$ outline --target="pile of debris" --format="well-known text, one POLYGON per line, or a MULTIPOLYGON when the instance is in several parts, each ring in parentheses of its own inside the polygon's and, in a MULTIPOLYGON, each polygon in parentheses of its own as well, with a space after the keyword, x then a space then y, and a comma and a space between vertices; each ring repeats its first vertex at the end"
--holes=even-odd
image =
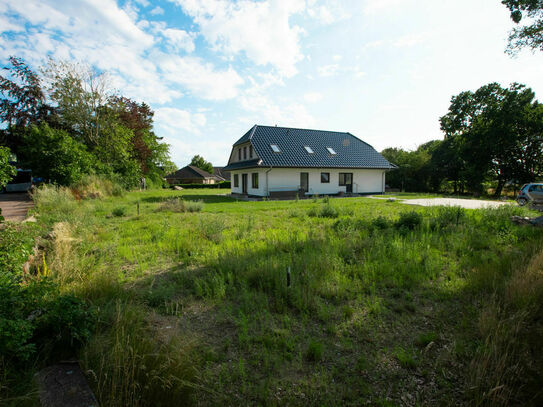
POLYGON ((524 217, 518 216, 514 216, 510 219, 515 223, 521 225, 530 225, 538 227, 543 227, 543 216, 541 216, 534 218, 524 217))

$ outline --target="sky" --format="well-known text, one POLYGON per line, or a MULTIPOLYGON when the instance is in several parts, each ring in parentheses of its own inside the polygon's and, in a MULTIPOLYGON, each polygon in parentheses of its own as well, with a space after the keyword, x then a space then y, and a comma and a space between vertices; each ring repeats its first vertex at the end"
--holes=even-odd
POLYGON ((539 96, 543 95, 543 53, 522 52, 514 58, 505 54, 508 34, 513 25, 507 9, 497 0, 146 0, 0 0, 0 63, 5 64, 10 55, 22 57, 35 69, 45 64, 47 57, 85 63, 107 73, 111 91, 150 105, 155 113, 155 132, 171 145, 171 157, 179 167, 188 164, 193 155, 200 154, 217 166, 227 163, 232 144, 255 124, 317 129, 350 132, 381 151, 387 147, 415 148, 426 141, 443 138, 438 119, 447 112, 452 96, 494 81, 506 86, 514 82, 526 84, 539 96))

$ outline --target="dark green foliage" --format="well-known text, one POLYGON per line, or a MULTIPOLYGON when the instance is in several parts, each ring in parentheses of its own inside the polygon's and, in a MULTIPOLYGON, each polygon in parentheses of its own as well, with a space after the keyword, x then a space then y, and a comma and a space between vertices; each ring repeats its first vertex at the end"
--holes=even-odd
POLYGON ((0 146, 0 190, 10 181, 12 177, 16 175, 16 168, 9 163, 10 155, 10 150, 6 147, 0 146))
POLYGON ((192 159, 190 165, 195 166, 211 174, 213 174, 213 167, 211 163, 205 160, 202 156, 198 155, 195 155, 192 159))
POLYGON ((23 265, 31 253, 36 231, 32 228, 14 226, 10 225, 0 231, 0 358, 3 362, 16 363, 27 361, 38 351, 46 348, 50 352, 60 352, 65 354, 79 345, 89 337, 94 318, 93 313, 83 302, 70 295, 61 295, 57 284, 44 275, 47 266, 43 263, 41 270, 23 271, 23 265))
POLYGON ((509 39, 508 52, 515 55, 521 48, 529 48, 533 50, 543 50, 543 5, 541 1, 535 0, 502 0, 502 2, 511 12, 511 19, 517 25, 511 33, 509 39), (527 20, 527 24, 522 25, 520 24, 527 20))
POLYGON ((0 132, 0 141, 12 148, 22 166, 33 170, 33 175, 63 185, 70 185, 88 174, 98 174, 106 176, 127 189, 139 186, 142 175, 148 179, 148 185, 161 185, 164 174, 173 170, 174 165, 169 158, 169 146, 153 133, 153 111, 144 103, 140 104, 120 96, 111 97, 105 90, 104 75, 82 65, 50 60, 43 74, 47 79, 48 89, 42 89, 40 76, 34 72, 20 58, 10 58, 11 66, 5 69, 10 73, 5 77, 0 76, 0 85, 2 113, 0 119, 8 127, 0 132), (45 105, 45 100, 51 100, 54 106, 45 105))
POLYGON ((122 217, 126 215, 126 207, 122 206, 121 206, 113 209, 112 214, 113 216, 118 217, 122 217))
POLYGON ((33 126, 28 129, 23 139, 24 148, 20 154, 20 158, 28 167, 32 169, 34 174, 42 177, 46 180, 50 180, 54 183, 64 185, 69 185, 79 181, 96 166, 95 162, 96 158, 88 152, 86 146, 68 135, 67 131, 50 128, 47 124, 44 123, 39 126, 33 126))
POLYGON ((317 362, 321 360, 323 355, 324 345, 320 342, 315 340, 311 340, 308 345, 305 353, 305 357, 308 361, 313 362, 317 362))
POLYGON ((422 216, 419 212, 413 211, 407 212, 401 212, 399 219, 395 221, 394 226, 398 229, 404 229, 413 230, 421 225, 422 221, 422 216))

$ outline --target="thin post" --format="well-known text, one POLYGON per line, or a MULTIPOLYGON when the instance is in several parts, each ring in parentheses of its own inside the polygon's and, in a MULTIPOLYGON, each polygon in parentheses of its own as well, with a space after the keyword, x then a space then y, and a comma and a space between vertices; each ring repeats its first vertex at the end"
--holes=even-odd
POLYGON ((290 287, 291 285, 291 267, 289 266, 287 270, 287 287, 290 287))

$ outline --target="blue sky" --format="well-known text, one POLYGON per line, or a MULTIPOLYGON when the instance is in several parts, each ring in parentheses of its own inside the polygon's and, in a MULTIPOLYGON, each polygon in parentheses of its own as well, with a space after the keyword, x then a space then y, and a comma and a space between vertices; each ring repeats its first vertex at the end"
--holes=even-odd
POLYGON ((413 149, 425 141, 442 138, 438 120, 447 110, 452 95, 496 81, 506 86, 513 81, 528 84, 539 96, 543 94, 543 53, 522 52, 514 59, 504 53, 508 33, 512 26, 508 11, 499 0, 211 0, 0 0, 0 62, 5 63, 10 54, 23 57, 36 69, 49 57, 84 62, 108 72, 110 87, 123 95, 149 103, 155 112, 155 131, 171 145, 172 157, 178 166, 185 165, 194 154, 201 154, 215 165, 226 165, 232 143, 255 124, 261 124, 348 131, 381 150, 391 146, 413 149))

